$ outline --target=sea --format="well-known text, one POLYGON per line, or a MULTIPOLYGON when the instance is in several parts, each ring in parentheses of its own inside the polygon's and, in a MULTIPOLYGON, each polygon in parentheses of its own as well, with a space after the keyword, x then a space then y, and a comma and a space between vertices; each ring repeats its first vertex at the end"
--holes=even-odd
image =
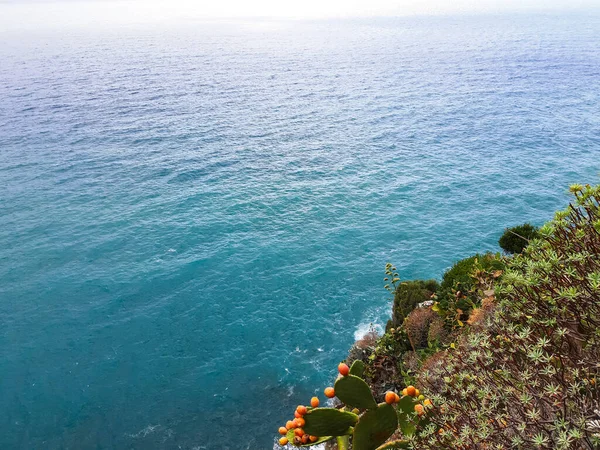
POLYGON ((383 287, 385 263, 395 264, 402 279, 440 278, 453 262, 476 252, 500 251, 497 242, 505 227, 530 222, 539 226, 569 203, 568 185, 600 182, 600 15, 591 13, 529 14, 295 21, 271 20, 188 20, 181 23, 0 32, 0 449, 274 449, 278 427, 291 417, 294 409, 330 385, 351 344, 371 329, 382 330, 391 312, 390 295, 383 287))

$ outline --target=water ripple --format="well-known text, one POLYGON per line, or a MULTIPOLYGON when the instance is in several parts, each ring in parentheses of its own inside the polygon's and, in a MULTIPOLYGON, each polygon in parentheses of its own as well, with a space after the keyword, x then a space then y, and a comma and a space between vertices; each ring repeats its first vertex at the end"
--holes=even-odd
POLYGON ((424 18, 368 22, 298 23, 248 35, 234 26, 205 24, 159 30, 117 30, 100 35, 0 36, 11 45, 0 46, 0 343, 1 448, 272 448, 275 431, 295 405, 322 391, 354 338, 373 324, 382 327, 390 310, 381 278, 386 261, 394 261, 403 278, 438 277, 454 260, 477 251, 494 250, 503 227, 528 220, 540 224, 565 203, 569 182, 597 182, 600 157, 600 58, 597 47, 599 17, 424 18))

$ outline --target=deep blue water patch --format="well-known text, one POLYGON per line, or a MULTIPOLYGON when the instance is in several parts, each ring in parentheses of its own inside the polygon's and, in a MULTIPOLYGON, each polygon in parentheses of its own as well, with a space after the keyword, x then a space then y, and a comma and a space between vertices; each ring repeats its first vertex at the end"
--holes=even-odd
POLYGON ((571 182, 598 182, 600 155, 600 19, 590 15, 412 19, 360 22, 239 24, 191 24, 160 28, 0 36, 0 424, 0 448, 271 449, 277 428, 296 406, 326 386, 356 334, 386 320, 390 307, 382 281, 385 262, 395 262, 403 278, 438 277, 457 259, 479 251, 494 250, 504 227, 530 221, 540 225, 569 200, 565 190, 571 182))

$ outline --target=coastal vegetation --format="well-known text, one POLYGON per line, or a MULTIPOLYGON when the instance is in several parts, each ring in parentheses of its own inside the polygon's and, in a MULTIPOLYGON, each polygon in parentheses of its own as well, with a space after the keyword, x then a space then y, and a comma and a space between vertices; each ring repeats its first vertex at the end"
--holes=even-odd
POLYGON ((444 274, 440 284, 433 280, 402 281, 392 263, 386 266, 385 287, 393 293, 392 317, 383 336, 370 333, 352 347, 346 360, 338 368, 340 374, 334 386, 325 391, 334 403, 320 408, 318 399, 312 399, 310 407, 298 407, 294 421, 281 429, 281 445, 309 446, 324 442, 341 450, 428 449, 577 449, 596 450, 600 448, 600 295, 600 187, 575 185, 570 188, 574 201, 563 211, 557 212, 554 219, 538 229, 528 224, 507 230, 500 242, 507 255, 487 253, 475 255, 457 262, 444 274))
POLYGON ((538 228, 526 222, 525 224, 510 228, 507 228, 499 240, 499 245, 506 253, 511 254, 522 253, 525 248, 531 240, 539 237, 538 228))

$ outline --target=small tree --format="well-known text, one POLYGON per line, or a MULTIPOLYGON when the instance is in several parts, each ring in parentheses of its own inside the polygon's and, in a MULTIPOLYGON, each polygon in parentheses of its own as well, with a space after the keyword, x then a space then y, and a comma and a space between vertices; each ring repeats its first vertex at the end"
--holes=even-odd
POLYGON ((499 245, 506 253, 513 254, 518 254, 522 253, 529 243, 532 240, 539 237, 538 228, 528 223, 510 228, 507 228, 499 240, 499 245))

